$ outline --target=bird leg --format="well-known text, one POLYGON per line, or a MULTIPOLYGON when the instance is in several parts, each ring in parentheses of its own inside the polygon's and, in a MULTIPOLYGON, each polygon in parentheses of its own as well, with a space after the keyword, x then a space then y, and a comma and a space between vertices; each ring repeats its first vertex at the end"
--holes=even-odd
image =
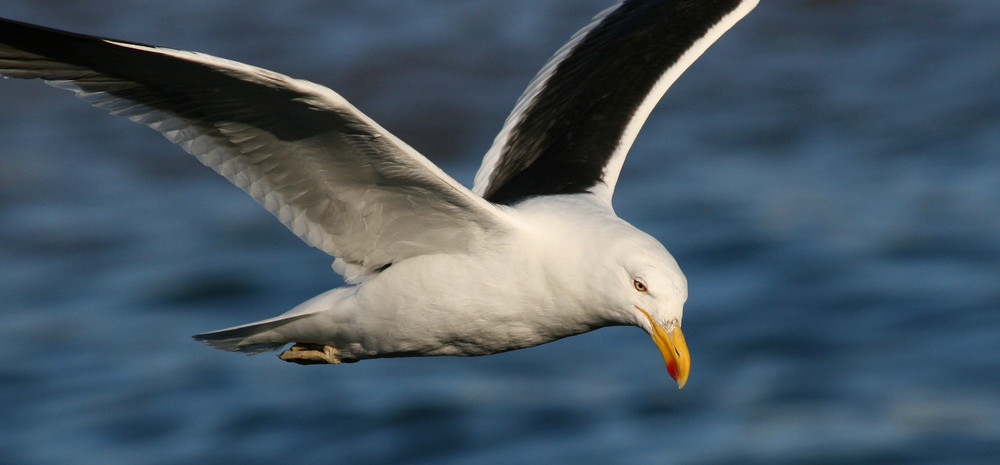
POLYGON ((311 364, 337 364, 341 363, 338 350, 329 345, 310 343, 297 343, 279 355, 279 357, 283 361, 306 365, 311 364))

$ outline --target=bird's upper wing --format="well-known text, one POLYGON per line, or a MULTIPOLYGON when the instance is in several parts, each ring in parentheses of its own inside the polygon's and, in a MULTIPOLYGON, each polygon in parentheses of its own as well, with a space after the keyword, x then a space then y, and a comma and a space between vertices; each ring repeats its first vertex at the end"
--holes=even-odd
POLYGON ((714 41, 757 5, 757 0, 627 0, 600 14, 556 53, 529 84, 486 155, 476 176, 473 191, 492 202, 509 205, 531 196, 592 192, 610 202, 624 158, 646 118, 667 89, 714 41))
POLYGON ((202 54, 74 34, 0 19, 0 75, 17 78, 38 78, 71 90, 89 103, 153 128, 247 192, 304 241, 338 258, 335 268, 350 279, 357 279, 403 258, 429 253, 465 250, 487 231, 494 233, 510 226, 503 212, 459 184, 425 158, 369 119, 336 93, 322 86, 247 65, 202 54))

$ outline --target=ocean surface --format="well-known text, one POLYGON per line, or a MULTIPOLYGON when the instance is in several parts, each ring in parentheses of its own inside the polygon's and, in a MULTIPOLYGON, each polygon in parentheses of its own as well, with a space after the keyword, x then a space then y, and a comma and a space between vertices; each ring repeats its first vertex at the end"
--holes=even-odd
MULTIPOLYGON (((248 357, 212 350, 189 339, 194 334, 272 316, 342 282, 330 269, 331 258, 302 243, 247 196, 149 129, 112 117, 40 82, 0 80, 0 462, 7 464, 554 464, 1000 464, 1000 3, 993 0, 766 0, 706 53, 671 89, 643 128, 620 178, 615 203, 618 214, 661 240, 675 255, 691 282, 683 325, 694 363, 688 385, 678 392, 649 336, 637 328, 608 328, 535 348, 486 357, 376 360, 341 366, 300 366, 280 362, 271 354, 248 357)), ((526 83, 556 49, 611 0, 407 1, 5 1, 0 4, 0 16, 81 32, 198 51, 242 61, 327 85, 466 184, 526 83)))

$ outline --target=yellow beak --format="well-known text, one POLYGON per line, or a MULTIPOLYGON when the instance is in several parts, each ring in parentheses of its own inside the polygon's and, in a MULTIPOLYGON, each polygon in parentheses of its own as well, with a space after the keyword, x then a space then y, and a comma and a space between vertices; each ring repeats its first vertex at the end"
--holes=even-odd
POLYGON ((652 338, 659 349, 667 366, 669 374, 677 382, 679 389, 684 387, 687 381, 690 369, 690 357, 684 336, 679 326, 675 326, 668 332, 646 312, 637 306, 636 308, 645 315, 653 329, 652 338))

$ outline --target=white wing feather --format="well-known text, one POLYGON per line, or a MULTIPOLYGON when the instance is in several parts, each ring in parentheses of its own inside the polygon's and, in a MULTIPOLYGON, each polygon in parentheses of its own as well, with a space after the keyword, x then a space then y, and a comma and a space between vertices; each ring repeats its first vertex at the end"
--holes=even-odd
POLYGON ((244 64, 196 53, 100 39, 4 21, 0 28, 30 28, 0 33, 0 75, 19 78, 41 78, 56 86, 72 90, 89 103, 153 128, 251 195, 305 242, 337 258, 334 268, 350 280, 358 280, 404 258, 425 254, 468 250, 486 234, 502 233, 509 225, 507 215, 452 179, 435 165, 361 113, 338 94, 322 86, 244 64), (63 51, 72 40, 94 48, 89 57, 72 56, 63 51), (163 68, 146 72, 150 66, 163 68))

